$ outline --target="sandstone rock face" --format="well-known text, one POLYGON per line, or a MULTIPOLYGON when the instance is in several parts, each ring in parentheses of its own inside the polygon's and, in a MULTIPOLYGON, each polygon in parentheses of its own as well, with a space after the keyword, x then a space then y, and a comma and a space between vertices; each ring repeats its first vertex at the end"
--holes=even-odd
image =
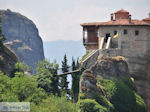
POLYGON ((124 58, 120 56, 111 57, 107 55, 102 55, 104 56, 99 56, 98 59, 95 64, 88 69, 87 69, 83 72, 82 77, 80 81, 80 91, 84 93, 87 93, 87 98, 90 98, 92 96, 92 92, 98 91, 100 93, 104 95, 104 90, 101 89, 103 88, 99 88, 100 84, 97 84, 97 79, 100 75, 101 76, 104 78, 110 79, 117 78, 118 80, 122 80, 123 78, 128 76, 128 77, 130 76, 127 63, 126 62, 124 58))
POLYGON ((0 70, 6 74, 6 75, 10 75, 11 70, 13 69, 15 64, 18 60, 17 56, 13 53, 14 52, 5 46, 1 46, 0 49, 0 70))
MULTIPOLYGON (((128 49, 110 49, 106 50, 106 49, 104 50, 99 50, 99 57, 105 57, 106 55, 111 56, 121 56, 125 57, 126 60, 128 65, 129 71, 129 72, 131 75, 131 77, 133 77, 135 81, 136 92, 143 98, 147 106, 148 112, 150 112, 150 94, 149 96, 150 90, 150 62, 149 53, 142 53, 134 50, 128 49)), ((116 70, 112 64, 107 63, 103 62, 103 63, 99 63, 100 65, 98 65, 96 64, 95 68, 94 65, 91 65, 92 68, 93 66, 93 70, 95 74, 103 74, 105 77, 105 73, 114 75, 116 74, 114 74, 116 70), (103 66, 102 66, 103 64, 105 65, 103 66), (104 67, 105 66, 107 67, 104 67)), ((126 64, 118 64, 120 71, 124 71, 122 73, 124 74, 128 73, 128 70, 126 73, 124 72, 128 69, 125 69, 126 64)), ((86 63, 90 63, 88 59, 86 62, 86 63)), ((95 63, 97 63, 96 60, 95 63)))
POLYGON ((41 38, 39 35, 38 30, 33 22, 24 16, 18 13, 13 12, 9 10, 0 10, 0 14, 2 15, 2 23, 3 35, 5 36, 6 40, 4 43, 6 45, 10 47, 16 54, 21 62, 25 62, 27 65, 32 66, 33 70, 34 74, 35 72, 35 68, 37 63, 42 60, 44 59, 43 47, 43 43, 41 38))

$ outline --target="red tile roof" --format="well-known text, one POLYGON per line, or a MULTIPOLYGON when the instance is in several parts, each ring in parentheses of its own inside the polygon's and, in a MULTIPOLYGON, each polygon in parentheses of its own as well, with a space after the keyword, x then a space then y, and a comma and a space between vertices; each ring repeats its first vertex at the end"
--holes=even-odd
POLYGON ((115 11, 115 15, 117 13, 129 13, 129 12, 123 9, 120 10, 116 12, 115 11))
POLYGON ((143 19, 143 21, 150 21, 150 17, 148 18, 143 19))
POLYGON ((137 20, 131 20, 131 21, 130 23, 128 19, 122 19, 118 20, 105 22, 98 22, 88 23, 84 23, 80 25, 83 26, 110 26, 114 25, 112 26, 117 25, 132 25, 130 26, 135 25, 146 25, 150 26, 150 24, 147 23, 143 21, 137 20))
MULTIPOLYGON (((146 21, 150 21, 150 18, 146 18, 142 20, 131 20, 131 23, 129 19, 125 18, 119 19, 115 18, 114 22, 113 20, 106 22, 98 22, 84 23, 80 25, 83 26, 105 26, 120 25, 132 25, 130 26, 135 25, 145 25, 150 26, 150 23, 146 21)), ((129 15, 129 12, 123 9, 120 10, 116 12, 115 11, 115 16, 117 14, 121 14, 120 16, 122 16, 122 13, 121 15, 122 12, 125 16, 126 14, 129 15)))

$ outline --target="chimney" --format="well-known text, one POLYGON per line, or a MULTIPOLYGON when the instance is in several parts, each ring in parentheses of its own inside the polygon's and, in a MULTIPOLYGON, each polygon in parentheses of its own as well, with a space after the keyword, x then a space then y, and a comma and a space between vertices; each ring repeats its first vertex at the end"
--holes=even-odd
POLYGON ((131 15, 129 15, 129 23, 131 23, 131 15))
POLYGON ((111 17, 111 21, 115 20, 113 18, 114 14, 112 12, 111 17))

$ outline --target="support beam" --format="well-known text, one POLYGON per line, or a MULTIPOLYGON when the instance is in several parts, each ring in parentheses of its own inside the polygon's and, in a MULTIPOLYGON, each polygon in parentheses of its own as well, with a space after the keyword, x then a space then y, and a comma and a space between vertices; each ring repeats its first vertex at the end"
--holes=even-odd
POLYGON ((99 43, 99 49, 102 49, 103 47, 104 41, 104 37, 101 38, 101 41, 99 36, 99 41, 100 45, 99 43))
POLYGON ((75 70, 70 72, 63 73, 58 75, 59 76, 67 75, 79 72, 82 70, 80 69, 75 70))
POLYGON ((106 49, 109 49, 110 48, 111 38, 110 36, 107 41, 106 49))

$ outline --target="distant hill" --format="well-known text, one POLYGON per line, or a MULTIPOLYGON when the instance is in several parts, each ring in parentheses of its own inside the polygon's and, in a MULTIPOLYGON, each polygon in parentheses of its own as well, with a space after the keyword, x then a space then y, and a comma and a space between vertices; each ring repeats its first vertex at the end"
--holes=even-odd
POLYGON ((61 65, 61 60, 62 62, 65 53, 66 53, 68 60, 68 64, 71 65, 72 59, 73 56, 76 60, 79 57, 81 59, 83 55, 84 55, 86 51, 83 45, 81 39, 80 41, 64 40, 57 40, 59 41, 44 42, 44 48, 45 58, 51 60, 49 61, 53 61, 55 58, 57 61, 57 63, 61 65))

